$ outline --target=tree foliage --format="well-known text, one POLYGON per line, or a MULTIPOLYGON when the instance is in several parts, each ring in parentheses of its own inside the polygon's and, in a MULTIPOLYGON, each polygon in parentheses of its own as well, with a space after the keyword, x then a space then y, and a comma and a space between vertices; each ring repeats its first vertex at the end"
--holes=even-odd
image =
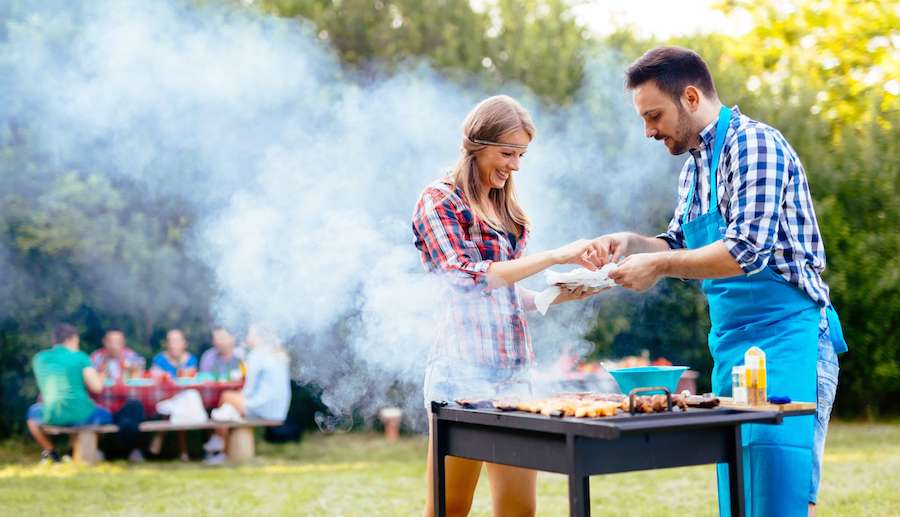
MULTIPOLYGON (((900 205, 898 186, 900 123, 896 85, 900 38, 898 19, 900 2, 726 2, 725 10, 746 9, 757 23, 749 34, 734 38, 716 34, 677 38, 667 43, 695 49, 709 64, 721 99, 728 105, 738 104, 744 113, 779 129, 796 149, 807 172, 827 255, 825 278, 831 288, 832 301, 840 314, 851 352, 842 356, 837 411, 845 415, 893 413, 900 409, 900 350, 896 325, 900 318, 900 205)), ((626 31, 610 36, 605 43, 620 49, 631 60, 661 41, 638 41, 626 31)), ((618 323, 604 323, 604 315, 611 313, 622 317, 623 308, 604 307, 597 325, 615 327, 618 323)), ((697 305, 690 298, 702 296, 696 290, 679 293, 687 308, 697 305)), ((702 328, 709 324, 705 317, 684 320, 685 325, 702 328)), ((673 340, 671 336, 660 332, 645 348, 673 340)), ((685 343, 684 353, 700 349, 705 343, 685 343)), ((606 348, 617 338, 597 342, 606 348)), ((674 353, 674 359, 686 361, 688 357, 674 353)))
POLYGON ((512 80, 520 82, 545 99, 558 102, 569 102, 580 85, 583 74, 582 52, 589 37, 572 16, 569 3, 563 0, 503 0, 482 3, 483 8, 475 9, 472 2, 461 0, 439 0, 423 2, 416 0, 261 0, 257 5, 266 12, 286 17, 297 17, 314 24, 319 38, 333 43, 344 62, 363 72, 373 73, 379 71, 393 72, 412 59, 425 59, 435 69, 460 80, 477 79, 488 87, 512 80))

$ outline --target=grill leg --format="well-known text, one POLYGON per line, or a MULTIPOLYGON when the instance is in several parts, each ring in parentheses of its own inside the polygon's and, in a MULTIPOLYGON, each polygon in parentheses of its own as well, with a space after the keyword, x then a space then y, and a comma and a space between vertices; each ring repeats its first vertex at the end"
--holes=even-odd
POLYGON ((732 461, 729 462, 729 484, 731 511, 731 517, 744 517, 746 513, 744 494, 743 450, 742 444, 741 425, 734 425, 734 451, 732 461))
POLYGON ((586 517, 590 515, 589 484, 589 477, 573 474, 569 474, 569 481, 570 517, 586 517))
POLYGON ((437 416, 432 412, 432 420, 433 440, 432 444, 433 474, 434 506, 434 515, 437 517, 446 517, 445 469, 446 441, 445 434, 439 425, 437 416))
POLYGON ((569 466, 569 493, 570 517, 585 517, 590 516, 589 476, 582 475, 580 470, 576 453, 576 442, 577 438, 571 434, 567 434, 566 438, 566 442, 569 466))

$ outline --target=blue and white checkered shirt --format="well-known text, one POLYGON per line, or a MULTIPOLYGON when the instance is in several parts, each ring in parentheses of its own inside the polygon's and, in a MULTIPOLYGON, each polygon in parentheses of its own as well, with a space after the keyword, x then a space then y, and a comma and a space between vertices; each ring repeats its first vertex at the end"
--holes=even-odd
MULTIPOLYGON (((821 276, 827 262, 803 166, 794 150, 778 130, 743 115, 736 106, 732 110, 732 118, 725 140, 717 181, 719 208, 727 225, 723 241, 746 275, 769 267, 805 292, 821 307, 830 306, 829 289, 821 276)), ((681 226, 682 216, 691 181, 695 182, 695 195, 686 220, 691 221, 708 210, 710 193, 709 176, 717 120, 701 131, 699 148, 691 151, 692 157, 687 159, 680 174, 678 203, 666 233, 657 236, 667 241, 671 248, 683 248, 685 244, 681 226), (702 171, 695 175, 698 166, 702 171)))

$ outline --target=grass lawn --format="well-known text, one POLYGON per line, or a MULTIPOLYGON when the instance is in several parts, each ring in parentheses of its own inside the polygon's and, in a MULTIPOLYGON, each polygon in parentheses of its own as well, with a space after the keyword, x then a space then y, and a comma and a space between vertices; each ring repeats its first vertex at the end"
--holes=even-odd
MULTIPOLYGON (((420 437, 406 437, 396 444, 386 444, 378 434, 360 433, 330 435, 310 434, 300 444, 276 445, 260 443, 257 460, 241 467, 206 467, 201 464, 160 461, 135 465, 119 461, 83 468, 72 464, 36 465, 39 450, 31 442, 11 441, 0 444, 0 514, 7 516, 55 515, 232 515, 393 516, 420 515, 424 499, 424 467, 425 441, 420 437)), ((900 515, 900 424, 833 423, 828 441, 819 516, 877 516, 900 515)), ((595 477, 591 480, 592 506, 595 515, 632 516, 680 515, 715 515, 714 468, 706 466, 595 477)), ((568 515, 567 484, 563 476, 542 473, 539 479, 538 515, 568 515)), ((472 515, 490 515, 490 503, 487 482, 480 482, 472 515)))

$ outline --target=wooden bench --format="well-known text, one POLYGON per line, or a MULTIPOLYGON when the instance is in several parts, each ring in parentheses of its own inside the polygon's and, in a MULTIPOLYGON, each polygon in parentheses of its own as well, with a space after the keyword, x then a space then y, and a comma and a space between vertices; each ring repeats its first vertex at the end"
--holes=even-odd
POLYGON ((61 435, 65 434, 70 435, 70 439, 73 451, 73 461, 86 464, 94 464, 97 460, 97 452, 98 438, 100 434, 113 433, 118 432, 118 426, 110 424, 106 425, 100 425, 78 426, 67 427, 46 425, 41 426, 45 433, 51 435, 61 435))
MULTIPOLYGON (((283 421, 259 420, 246 420, 238 422, 222 422, 212 421, 196 424, 173 424, 166 420, 142 422, 139 426, 140 432, 160 432, 198 430, 230 429, 226 449, 229 462, 238 463, 246 461, 254 457, 255 453, 255 441, 253 431, 253 427, 265 427, 282 425, 283 421)), ((100 425, 64 427, 43 425, 42 429, 48 434, 53 435, 69 434, 73 450, 73 460, 80 463, 92 464, 97 461, 97 447, 100 434, 113 433, 118 432, 118 425, 100 425)))
POLYGON ((224 422, 210 421, 198 424, 172 424, 168 421, 163 420, 159 421, 143 421, 139 426, 140 431, 147 432, 179 431, 196 430, 230 429, 226 446, 226 450, 229 462, 238 463, 246 461, 253 458, 255 454, 255 441, 253 431, 254 427, 282 426, 283 421, 259 420, 246 420, 238 422, 224 422))

